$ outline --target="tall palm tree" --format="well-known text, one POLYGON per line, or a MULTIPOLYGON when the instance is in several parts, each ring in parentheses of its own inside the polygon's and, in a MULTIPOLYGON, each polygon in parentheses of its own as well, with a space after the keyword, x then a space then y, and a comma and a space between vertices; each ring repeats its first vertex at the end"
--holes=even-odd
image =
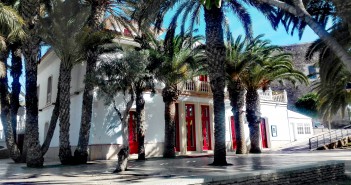
MULTIPOLYGON (((91 32, 99 32, 104 31, 103 25, 103 21, 106 14, 111 14, 110 19, 116 23, 115 25, 120 26, 120 30, 126 28, 135 32, 137 31, 130 23, 130 18, 131 10, 136 7, 139 2, 132 0, 122 0, 124 1, 116 0, 90 0, 86 1, 91 5, 91 13, 87 21, 87 27, 89 27, 91 32)), ((81 120, 81 125, 79 134, 79 138, 77 147, 74 153, 76 159, 75 161, 82 164, 87 162, 88 152, 87 147, 89 143, 89 133, 91 125, 93 95, 92 93, 94 86, 89 80, 86 80, 83 95, 82 111, 81 120)), ((96 48, 100 45, 96 44, 93 44, 83 52, 86 52, 87 56, 86 75, 86 79, 89 79, 94 73, 98 56, 102 53, 96 48)))
POLYGON ((164 114, 165 120, 165 136, 163 157, 167 158, 171 158, 175 157, 175 112, 176 114, 175 105, 181 92, 181 91, 178 87, 180 83, 185 81, 193 77, 194 69, 195 65, 193 64, 204 62, 203 51, 200 45, 196 47, 192 44, 197 43, 203 38, 199 36, 192 38, 188 33, 184 38, 178 35, 174 37, 174 30, 169 30, 166 35, 166 39, 163 44, 159 42, 155 47, 155 49, 150 49, 150 59, 155 73, 155 77, 161 82, 165 84, 165 86, 162 91, 162 95, 165 106, 165 110, 164 114))
POLYGON ((26 23, 24 29, 27 35, 26 39, 24 39, 22 46, 23 55, 25 59, 26 83, 26 113, 25 136, 26 134, 25 148, 27 148, 27 156, 26 158, 28 167, 39 167, 43 166, 44 159, 41 153, 39 140, 38 121, 38 109, 37 86, 37 68, 38 62, 39 46, 40 40, 38 36, 38 19, 40 8, 40 0, 22 0, 20 9, 22 16, 26 23))
POLYGON ((12 2, 8 2, 4 3, 0 3, 0 15, 1 19, 0 23, 1 27, 0 32, 0 79, 1 91, 0 95, 1 99, 1 117, 5 134, 6 139, 7 147, 10 151, 10 157, 16 162, 25 162, 25 156, 22 155, 16 143, 17 112, 19 105, 19 97, 20 87, 19 78, 21 74, 22 61, 21 58, 21 52, 19 52, 19 41, 24 38, 25 35, 22 27, 24 24, 23 18, 19 16, 16 10, 12 8, 12 2), (11 75, 13 79, 12 86, 12 91, 10 96, 8 92, 7 75, 7 66, 6 62, 9 54, 10 51, 12 55, 11 65, 12 63, 11 71, 11 75), (9 126, 8 123, 12 123, 9 126))
POLYGON ((229 95, 230 103, 232 107, 232 111, 234 118, 236 138, 237 143, 236 154, 243 154, 247 153, 246 140, 244 130, 244 115, 245 93, 245 88, 242 82, 241 77, 242 73, 247 69, 254 60, 255 55, 253 53, 255 48, 260 41, 260 35, 251 41, 247 39, 242 40, 242 36, 238 36, 235 41, 230 37, 227 44, 226 65, 226 71, 228 80, 227 84, 229 95))
MULTIPOLYGON (((86 80, 83 95, 82 110, 81 121, 81 125, 79 135, 78 144, 74 154, 75 159, 77 163, 84 164, 88 161, 88 148, 90 131, 91 123, 92 113, 93 93, 90 93, 94 90, 94 85, 88 80, 86 80)), ((87 26, 91 28, 92 31, 100 31, 103 29, 102 26, 103 20, 105 16, 106 10, 110 1, 91 0, 90 3, 91 7, 91 11, 89 17, 87 21, 87 26)), ((91 76, 95 69, 96 63, 99 53, 96 47, 92 47, 87 50, 87 59, 86 72, 86 76, 91 76)))
POLYGON ((260 104, 259 94, 258 94, 257 90, 260 89, 266 90, 269 86, 272 81, 280 79, 284 79, 293 81, 297 80, 301 83, 308 83, 307 77, 303 73, 299 71, 294 69, 292 63, 290 59, 290 55, 286 53, 282 53, 282 50, 277 47, 268 45, 268 42, 262 42, 254 48, 255 62, 251 64, 249 68, 242 73, 241 78, 247 92, 246 95, 246 117, 249 124, 250 134, 250 138, 251 144, 250 153, 261 153, 260 140, 260 134, 259 125, 261 121, 260 104))
POLYGON ((59 82, 60 88, 59 97, 60 107, 59 105, 60 133, 60 145, 59 156, 62 164, 69 164, 73 162, 69 138, 70 116, 70 92, 71 72, 73 65, 83 60, 84 58, 81 53, 82 48, 78 40, 80 32, 83 32, 83 27, 89 14, 89 7, 80 3, 77 1, 54 1, 52 9, 48 15, 42 19, 41 38, 53 48, 56 54, 61 60, 59 75, 59 82))

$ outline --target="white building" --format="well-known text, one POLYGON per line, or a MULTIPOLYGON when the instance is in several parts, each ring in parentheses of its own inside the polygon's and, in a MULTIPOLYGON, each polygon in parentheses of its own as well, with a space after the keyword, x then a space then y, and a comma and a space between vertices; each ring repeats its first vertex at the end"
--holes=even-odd
MULTIPOLYGON (((177 103, 177 129, 176 147, 179 154, 184 154, 206 152, 212 152, 214 146, 213 103, 211 97, 210 87, 206 76, 201 76, 183 85, 184 90, 177 103)), ((263 148, 275 148, 293 141, 309 137, 313 135, 312 120, 305 116, 287 110, 287 96, 285 92, 273 92, 269 90, 265 92, 260 91, 262 119, 261 125, 261 141, 263 148)), ((103 100, 99 100, 95 96, 93 104, 93 114, 89 145, 89 157, 91 160, 100 159, 108 159, 115 158, 118 151, 122 143, 122 137, 116 113, 113 108, 104 105, 103 100)), ((43 142, 46 134, 56 98, 60 61, 53 51, 49 51, 43 58, 38 67, 39 123, 40 142, 43 142)), ((145 93, 144 97, 146 101, 145 109, 146 113, 146 123, 147 127, 145 139, 146 157, 159 156, 163 154, 164 131, 164 105, 160 92, 153 96, 149 93, 145 93)), ((70 143, 73 147, 77 145, 80 125, 82 101, 82 96, 84 87, 85 63, 75 65, 72 72, 71 91, 70 143)), ((226 142, 228 151, 232 151, 235 146, 235 133, 232 116, 231 107, 228 99, 226 99, 226 142)), ((137 148, 133 114, 136 106, 133 106, 129 117, 131 153, 135 153, 137 148)), ((53 139, 46 157, 58 157, 59 139, 59 126, 57 122, 57 127, 55 131, 53 139)), ((115 40, 125 47, 136 46, 137 44, 127 37, 122 37, 115 40)), ((249 146, 249 130, 245 127, 247 142, 249 146)), ((158 93, 162 90, 158 88, 158 93)))

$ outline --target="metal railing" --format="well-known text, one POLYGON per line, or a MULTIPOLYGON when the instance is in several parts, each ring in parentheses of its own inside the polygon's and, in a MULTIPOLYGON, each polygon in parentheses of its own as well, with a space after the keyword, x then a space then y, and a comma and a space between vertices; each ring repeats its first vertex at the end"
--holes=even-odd
POLYGON ((316 136, 309 138, 309 149, 312 150, 316 149, 323 146, 336 142, 346 137, 351 136, 351 129, 340 129, 338 130, 330 131, 330 132, 316 136))

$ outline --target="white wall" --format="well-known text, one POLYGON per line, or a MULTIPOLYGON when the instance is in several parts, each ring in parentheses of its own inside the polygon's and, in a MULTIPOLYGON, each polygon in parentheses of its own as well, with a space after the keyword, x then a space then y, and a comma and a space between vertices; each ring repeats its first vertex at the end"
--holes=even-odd
POLYGON ((261 102, 261 109, 262 117, 266 119, 266 130, 268 142, 268 147, 270 148, 274 148, 284 144, 290 142, 290 130, 288 121, 287 106, 286 104, 279 103, 275 103, 261 102), (277 129, 277 136, 273 138, 272 131, 272 125, 275 125, 277 129))
POLYGON ((298 113, 292 111, 288 111, 288 117, 290 128, 292 129, 291 133, 292 139, 292 141, 304 139, 311 137, 314 135, 313 130, 312 120, 311 118, 298 113), (302 124, 304 128, 304 133, 305 131, 305 125, 308 125, 310 129, 310 134, 302 133, 304 134, 299 134, 297 130, 297 128, 298 124, 302 124))

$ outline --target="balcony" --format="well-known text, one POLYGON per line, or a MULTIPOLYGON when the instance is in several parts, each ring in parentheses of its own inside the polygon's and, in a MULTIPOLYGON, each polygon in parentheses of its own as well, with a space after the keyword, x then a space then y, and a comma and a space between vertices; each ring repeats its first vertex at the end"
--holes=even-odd
POLYGON ((183 94, 188 95, 209 95, 211 94, 211 90, 209 82, 193 80, 190 80, 184 83, 179 85, 178 88, 181 89, 183 94))
POLYGON ((272 91, 269 87, 269 89, 265 91, 259 90, 258 91, 259 96, 261 101, 269 101, 276 102, 287 103, 287 94, 285 90, 281 92, 277 91, 272 91))

